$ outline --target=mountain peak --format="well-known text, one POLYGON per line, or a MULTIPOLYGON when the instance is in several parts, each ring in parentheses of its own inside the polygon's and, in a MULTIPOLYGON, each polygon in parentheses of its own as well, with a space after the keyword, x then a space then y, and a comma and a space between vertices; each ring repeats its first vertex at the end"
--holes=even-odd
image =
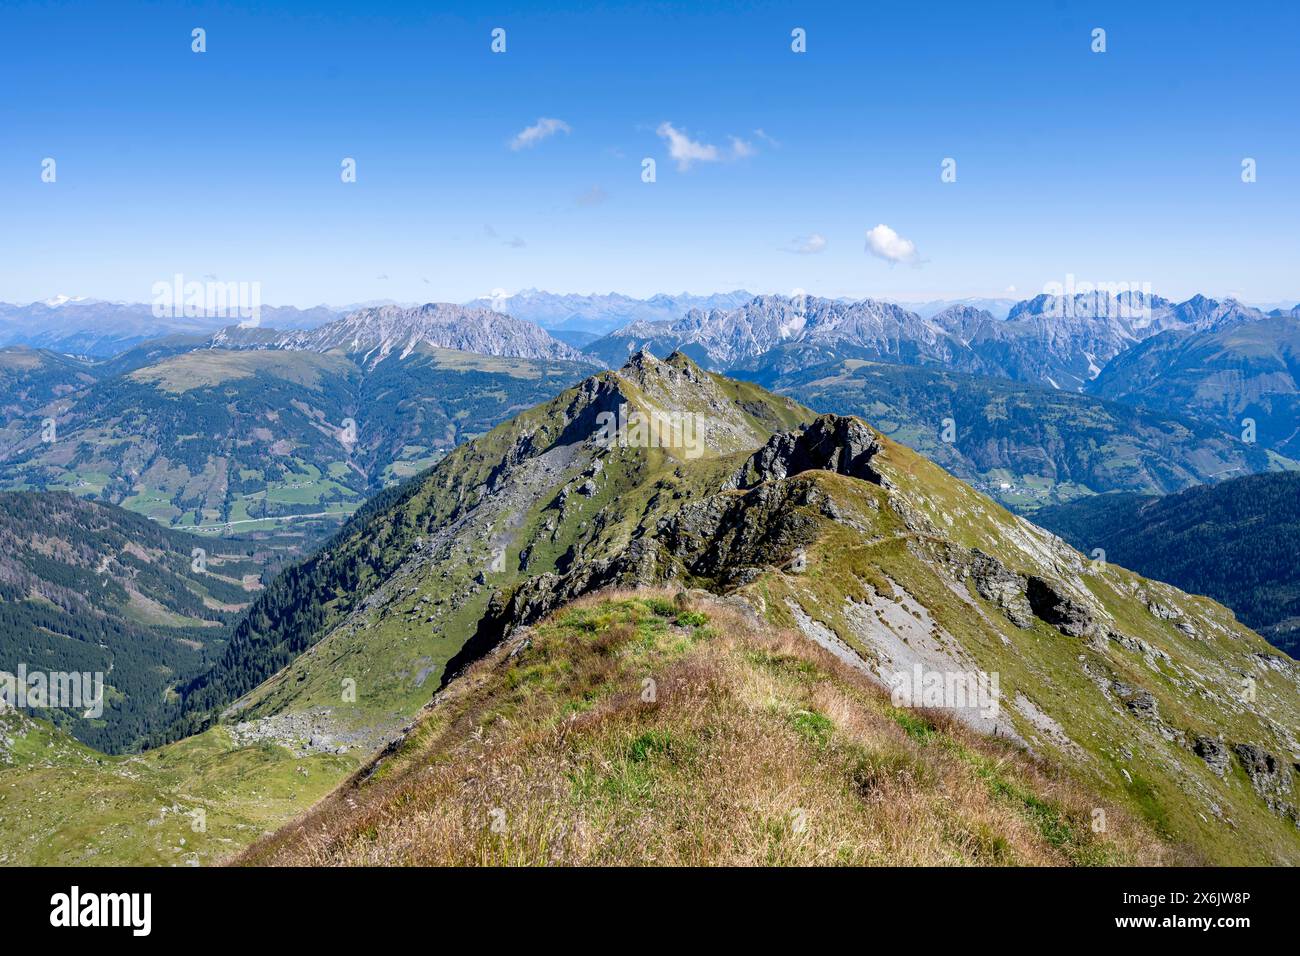
POLYGON ((647 344, 634 351, 622 367, 621 371, 643 371, 658 367, 662 363, 654 354, 647 344))
MULTIPOLYGON (((293 331, 279 335, 269 342, 259 338, 256 347, 325 352, 337 349, 360 358, 361 364, 371 367, 393 355, 404 359, 421 346, 449 349, 500 357, 576 361, 587 360, 581 352, 555 338, 536 324, 485 308, 444 303, 427 303, 413 307, 389 304, 361 309, 310 331, 293 331)), ((253 344, 227 334, 213 338, 220 348, 253 344)))

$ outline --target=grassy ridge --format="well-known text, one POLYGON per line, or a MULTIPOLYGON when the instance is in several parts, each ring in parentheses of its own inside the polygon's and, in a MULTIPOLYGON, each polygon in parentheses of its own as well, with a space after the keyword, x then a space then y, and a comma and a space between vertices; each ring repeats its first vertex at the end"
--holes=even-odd
POLYGON ((1120 809, 1108 807, 1106 832, 1093 832, 1093 809, 1104 805, 1061 774, 1052 774, 1008 746, 976 735, 937 714, 895 708, 879 688, 797 634, 775 632, 721 604, 651 591, 608 593, 575 602, 475 667, 435 702, 401 748, 298 822, 254 846, 238 861, 257 865, 846 864, 1101 864, 1170 862, 1180 857, 1120 809))

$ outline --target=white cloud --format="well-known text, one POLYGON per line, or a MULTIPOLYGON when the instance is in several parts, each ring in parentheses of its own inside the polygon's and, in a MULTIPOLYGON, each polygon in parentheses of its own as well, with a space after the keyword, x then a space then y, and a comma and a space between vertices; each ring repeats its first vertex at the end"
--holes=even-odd
POLYGON ((565 122, 559 119, 542 117, 534 124, 525 128, 513 138, 510 144, 510 148, 515 151, 534 146, 539 142, 560 132, 567 133, 571 132, 571 127, 565 122))
POLYGON ((828 243, 825 237, 817 233, 812 233, 805 237, 795 239, 792 244, 796 253, 803 254, 816 254, 822 252, 826 247, 828 243))
POLYGON ((705 143, 691 139, 684 130, 679 130, 666 120, 660 124, 656 130, 657 134, 667 142, 670 157, 676 161, 679 170, 687 171, 693 163, 743 159, 756 155, 757 150, 752 143, 735 136, 729 137, 731 146, 729 150, 724 150, 715 145, 705 143))
POLYGON ((657 129, 657 134, 667 141, 670 155, 677 162, 679 170, 687 170, 693 162, 715 162, 721 158, 716 146, 701 143, 691 140, 684 131, 679 131, 665 120, 657 129))
POLYGON ((879 224, 866 232, 866 250, 876 257, 895 263, 916 263, 918 258, 916 246, 913 242, 900 236, 895 230, 884 224, 879 224))
POLYGON ((733 158, 747 158, 755 155, 757 151, 752 144, 737 137, 733 136, 731 138, 733 158))

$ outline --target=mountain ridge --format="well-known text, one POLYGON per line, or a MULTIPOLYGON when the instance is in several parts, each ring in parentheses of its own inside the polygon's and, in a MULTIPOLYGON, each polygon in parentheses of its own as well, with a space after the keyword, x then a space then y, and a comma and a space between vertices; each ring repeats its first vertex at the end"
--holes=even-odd
MULTIPOLYGON (((618 370, 598 373, 457 448, 425 473, 372 499, 322 551, 284 570, 254 599, 212 670, 179 690, 184 719, 153 741, 162 764, 182 771, 198 753, 210 767, 273 759, 276 778, 292 780, 295 766, 312 774, 312 793, 344 783, 369 754, 404 751, 438 691, 453 692, 478 661, 579 601, 613 589, 701 591, 838 660, 878 689, 898 688, 915 673, 998 682, 991 699, 922 698, 923 709, 894 699, 889 719, 923 739, 952 741, 944 726, 990 736, 1133 817, 1175 858, 1225 863, 1300 862, 1293 754, 1300 750, 1300 667, 1238 623, 1226 608, 1110 564, 1093 563, 1057 537, 1007 511, 856 417, 815 414, 792 400, 704 370, 680 352, 661 360, 642 350, 618 370)), ((549 655, 523 657, 516 686, 591 671, 579 711, 624 691, 599 677, 609 656, 561 649, 583 634, 616 650, 628 641, 597 626, 570 631, 549 655)), ((795 731, 828 744, 856 722, 841 705, 791 704, 795 731)), ((199 844, 205 856, 246 846, 257 834, 238 821, 199 844)), ((662 633, 671 645, 692 640, 700 619, 688 617, 662 633)), ((209 816, 231 820, 227 797, 208 792, 209 816)), ((275 804, 276 824, 305 808, 300 798, 275 804)), ((102 809, 77 809, 92 832, 107 825, 102 809)), ((95 786, 98 774, 78 780, 69 797, 95 786)), ((188 785, 184 774, 156 779, 168 788, 188 785)), ((888 756, 867 742, 866 758, 888 756)))
POLYGON ((372 367, 395 353, 404 359, 418 344, 497 357, 574 361, 584 361, 583 353, 556 339, 536 324, 487 309, 468 308, 446 303, 428 303, 419 307, 381 306, 359 310, 312 330, 294 330, 278 334, 268 329, 225 328, 216 333, 211 340, 212 348, 256 348, 324 352, 339 350, 356 357, 363 366, 372 367))
POLYGON ((1097 396, 1160 410, 1183 409, 1276 449, 1281 453, 1300 451, 1300 316, 1270 316, 1254 322, 1212 326, 1207 328, 1170 330, 1149 339, 1112 361, 1088 387, 1097 396))
POLYGON ((1014 304, 1005 320, 967 305, 953 305, 926 318, 892 303, 870 299, 847 302, 811 297, 759 296, 733 310, 693 310, 675 322, 636 323, 585 346, 589 353, 614 366, 635 349, 648 346, 661 355, 680 349, 713 371, 790 371, 807 362, 801 357, 812 351, 820 362, 836 357, 919 365, 940 365, 953 370, 1048 384, 1055 388, 1079 389, 1096 377, 1110 360, 1141 340, 1168 329, 1221 329, 1266 318, 1264 313, 1231 300, 1219 303, 1199 295, 1179 304, 1144 293, 1099 293, 1064 296, 1042 295, 1014 304), (767 354, 776 347, 801 348, 776 364, 767 354))
POLYGON ((263 595, 214 680, 186 692, 193 717, 271 728, 287 713, 313 714, 335 739, 396 740, 430 695, 520 628, 533 626, 576 599, 608 588, 695 587, 745 603, 763 619, 808 639, 880 683, 910 669, 1001 672, 1004 705, 997 717, 950 707, 951 717, 1060 764, 1178 840, 1217 860, 1297 859, 1293 773, 1260 768, 1299 747, 1292 734, 1300 670, 1219 606, 1111 565, 1096 566, 1053 535, 1009 513, 855 417, 815 416, 797 404, 703 370, 680 352, 662 361, 643 350, 617 372, 604 372, 453 452, 445 462, 358 518, 322 553, 263 595), (705 446, 610 443, 600 421, 627 406, 626 420, 698 414, 705 446), (255 664, 262 645, 280 647, 270 679, 255 664), (338 687, 356 681, 356 703, 339 704, 338 687), (1242 674, 1260 687, 1259 695, 1240 696, 1242 674))

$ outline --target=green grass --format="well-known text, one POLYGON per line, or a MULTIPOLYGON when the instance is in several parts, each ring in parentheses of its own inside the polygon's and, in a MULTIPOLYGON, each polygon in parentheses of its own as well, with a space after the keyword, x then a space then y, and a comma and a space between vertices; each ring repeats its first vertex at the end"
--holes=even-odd
POLYGON ((829 741, 834 728, 833 723, 826 717, 814 711, 808 710, 801 710, 795 712, 791 717, 791 724, 796 731, 806 739, 818 746, 825 746, 829 741))
POLYGON ((356 765, 356 757, 330 755, 296 759, 288 750, 268 744, 233 749, 224 730, 217 729, 140 756, 107 757, 81 745, 41 721, 19 721, 11 714, 0 717, 15 739, 10 766, 0 765, 0 862, 9 865, 208 865, 217 863, 305 809, 334 788, 356 765))

